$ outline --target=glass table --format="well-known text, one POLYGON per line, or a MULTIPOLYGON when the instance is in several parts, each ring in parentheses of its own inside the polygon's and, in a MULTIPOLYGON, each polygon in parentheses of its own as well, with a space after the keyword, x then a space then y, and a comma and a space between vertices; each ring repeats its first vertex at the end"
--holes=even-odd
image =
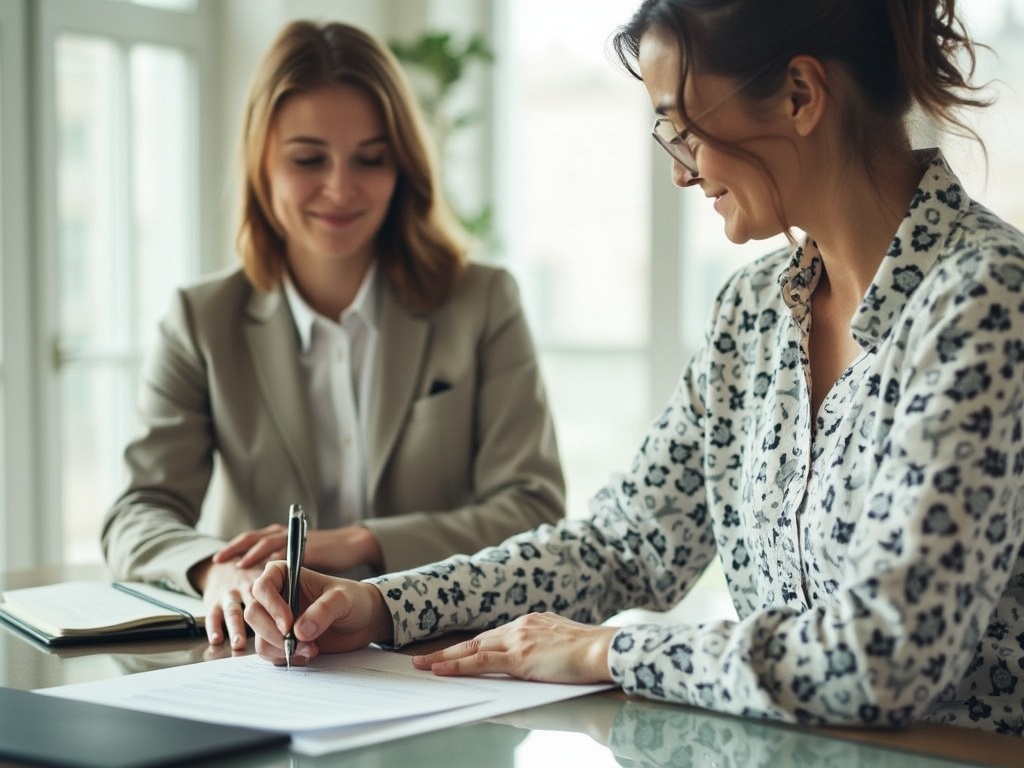
MULTIPOLYGON (((711 766, 718 768, 808 768, 819 765, 834 768, 945 768, 968 765, 1024 765, 1024 743, 1019 738, 921 723, 903 731, 827 728, 800 728, 715 714, 704 710, 629 697, 618 691, 608 691, 382 744, 313 758, 292 754, 284 748, 231 757, 208 764, 220 766, 334 766, 377 768, 458 768, 462 766, 493 768, 601 768, 605 766, 711 766)), ((115 676, 188 664, 231 654, 226 648, 209 646, 204 639, 107 644, 49 650, 0 621, 0 685, 25 690, 111 678, 115 676)), ((105 578, 97 569, 41 569, 0 576, 2 589, 76 578, 105 578)))

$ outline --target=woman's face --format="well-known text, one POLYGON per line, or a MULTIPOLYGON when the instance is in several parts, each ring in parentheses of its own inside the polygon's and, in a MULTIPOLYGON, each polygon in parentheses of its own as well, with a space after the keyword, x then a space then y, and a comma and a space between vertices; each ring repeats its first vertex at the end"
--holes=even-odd
POLYGON ((361 89, 339 85, 293 95, 282 103, 272 121, 264 157, 264 167, 273 213, 283 231, 289 263, 294 266, 303 262, 319 266, 331 263, 345 267, 366 267, 373 257, 373 243, 388 211, 397 180, 397 168, 376 105, 361 89))
MULTIPOLYGON (((694 178, 679 162, 672 161, 672 180, 679 187, 699 186, 723 220, 726 236, 734 243, 767 238, 779 233, 782 227, 772 201, 772 186, 761 167, 750 160, 727 152, 692 135, 688 135, 683 139, 693 151, 699 174, 694 178)), ((794 160, 784 156, 786 143, 778 140, 782 134, 769 117, 753 117, 743 106, 736 83, 732 79, 709 75, 690 75, 684 94, 688 114, 699 120, 702 127, 717 138, 727 142, 741 142, 744 149, 755 152, 767 165, 775 179, 782 181, 786 163, 794 160)), ((676 104, 680 81, 680 59, 677 44, 656 32, 648 32, 640 41, 638 63, 655 112, 670 119, 679 133, 686 129, 676 104)))

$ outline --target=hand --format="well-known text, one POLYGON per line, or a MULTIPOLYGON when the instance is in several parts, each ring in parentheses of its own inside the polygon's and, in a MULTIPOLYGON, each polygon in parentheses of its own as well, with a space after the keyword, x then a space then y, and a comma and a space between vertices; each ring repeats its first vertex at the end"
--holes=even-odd
MULTIPOLYGON (((299 615, 294 618, 297 643, 293 661, 301 665, 322 653, 341 652, 363 647, 372 642, 388 642, 394 637, 392 620, 382 594, 374 585, 328 576, 303 567, 300 576, 299 615)), ((287 564, 283 561, 273 561, 267 565, 263 573, 252 586, 253 601, 246 605, 244 617, 256 634, 256 651, 263 658, 280 665, 285 663, 284 636, 292 626, 293 620, 289 606, 282 595, 287 575, 287 564)))
POLYGON ((206 561, 193 569, 191 576, 194 583, 202 594, 206 610, 205 629, 210 645, 218 645, 224 641, 224 630, 226 626, 232 650, 243 650, 246 645, 246 627, 243 615, 244 606, 252 600, 251 587, 263 570, 259 568, 240 568, 236 561, 221 563, 206 561))
MULTIPOLYGON (((359 565, 368 564, 379 571, 382 567, 383 559, 378 542, 368 528, 359 525, 325 530, 312 530, 308 533, 304 559, 305 565, 315 570, 331 573, 341 573, 359 565)), ((220 563, 237 558, 237 564, 242 568, 261 567, 271 560, 278 560, 286 558, 287 530, 284 525, 273 524, 260 529, 239 534, 214 555, 213 562, 220 563)))
POLYGON ((439 675, 480 675, 490 673, 504 673, 521 679, 557 683, 600 683, 611 682, 607 661, 609 646, 618 629, 610 626, 595 626, 578 623, 552 613, 531 613, 503 626, 481 633, 472 639, 433 653, 413 657, 413 665, 420 669, 430 670, 439 675))
POLYGON ((235 559, 241 567, 263 566, 268 560, 285 558, 287 535, 287 527, 281 524, 272 524, 261 529, 239 533, 213 556, 213 563, 224 563, 235 559))

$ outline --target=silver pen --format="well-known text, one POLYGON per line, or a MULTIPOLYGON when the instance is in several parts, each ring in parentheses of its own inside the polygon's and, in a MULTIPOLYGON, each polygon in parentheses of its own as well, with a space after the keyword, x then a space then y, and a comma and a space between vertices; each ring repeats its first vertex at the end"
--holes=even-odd
POLYGON ((301 505, 294 504, 290 505, 287 533, 287 548, 286 557, 287 573, 286 596, 292 616, 293 623, 284 639, 286 666, 290 671, 297 641, 294 634, 294 622, 298 612, 300 584, 300 572, 302 568, 307 529, 307 521, 305 513, 301 505))

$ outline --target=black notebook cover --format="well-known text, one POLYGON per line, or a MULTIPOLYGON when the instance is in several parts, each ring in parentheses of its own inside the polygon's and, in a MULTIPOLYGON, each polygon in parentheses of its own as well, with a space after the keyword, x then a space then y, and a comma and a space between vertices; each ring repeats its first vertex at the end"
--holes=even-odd
MULTIPOLYGON (((194 616, 186 610, 159 599, 154 592, 143 592, 128 583, 113 582, 109 587, 170 612, 177 613, 178 617, 117 630, 102 629, 58 635, 51 634, 22 617, 10 612, 0 601, 0 619, 47 646, 52 647, 159 639, 168 639, 204 636, 204 618, 194 616)), ((29 589, 61 589, 62 583, 56 583, 29 589)), ((68 583, 63 586, 76 587, 76 583, 68 583)), ((27 590, 13 590, 18 593, 27 590)), ((104 589, 109 585, 101 585, 104 589)))
POLYGON ((131 710, 8 688, 0 688, 0 758, 36 764, 74 768, 145 768, 195 762, 204 759, 289 743, 289 734, 200 722, 131 710))
POLYGON ((48 634, 8 613, 0 605, 0 620, 19 630, 45 646, 55 648, 71 646, 162 639, 193 638, 202 636, 203 632, 194 621, 190 623, 183 620, 144 626, 123 630, 104 632, 88 635, 58 636, 48 634))

